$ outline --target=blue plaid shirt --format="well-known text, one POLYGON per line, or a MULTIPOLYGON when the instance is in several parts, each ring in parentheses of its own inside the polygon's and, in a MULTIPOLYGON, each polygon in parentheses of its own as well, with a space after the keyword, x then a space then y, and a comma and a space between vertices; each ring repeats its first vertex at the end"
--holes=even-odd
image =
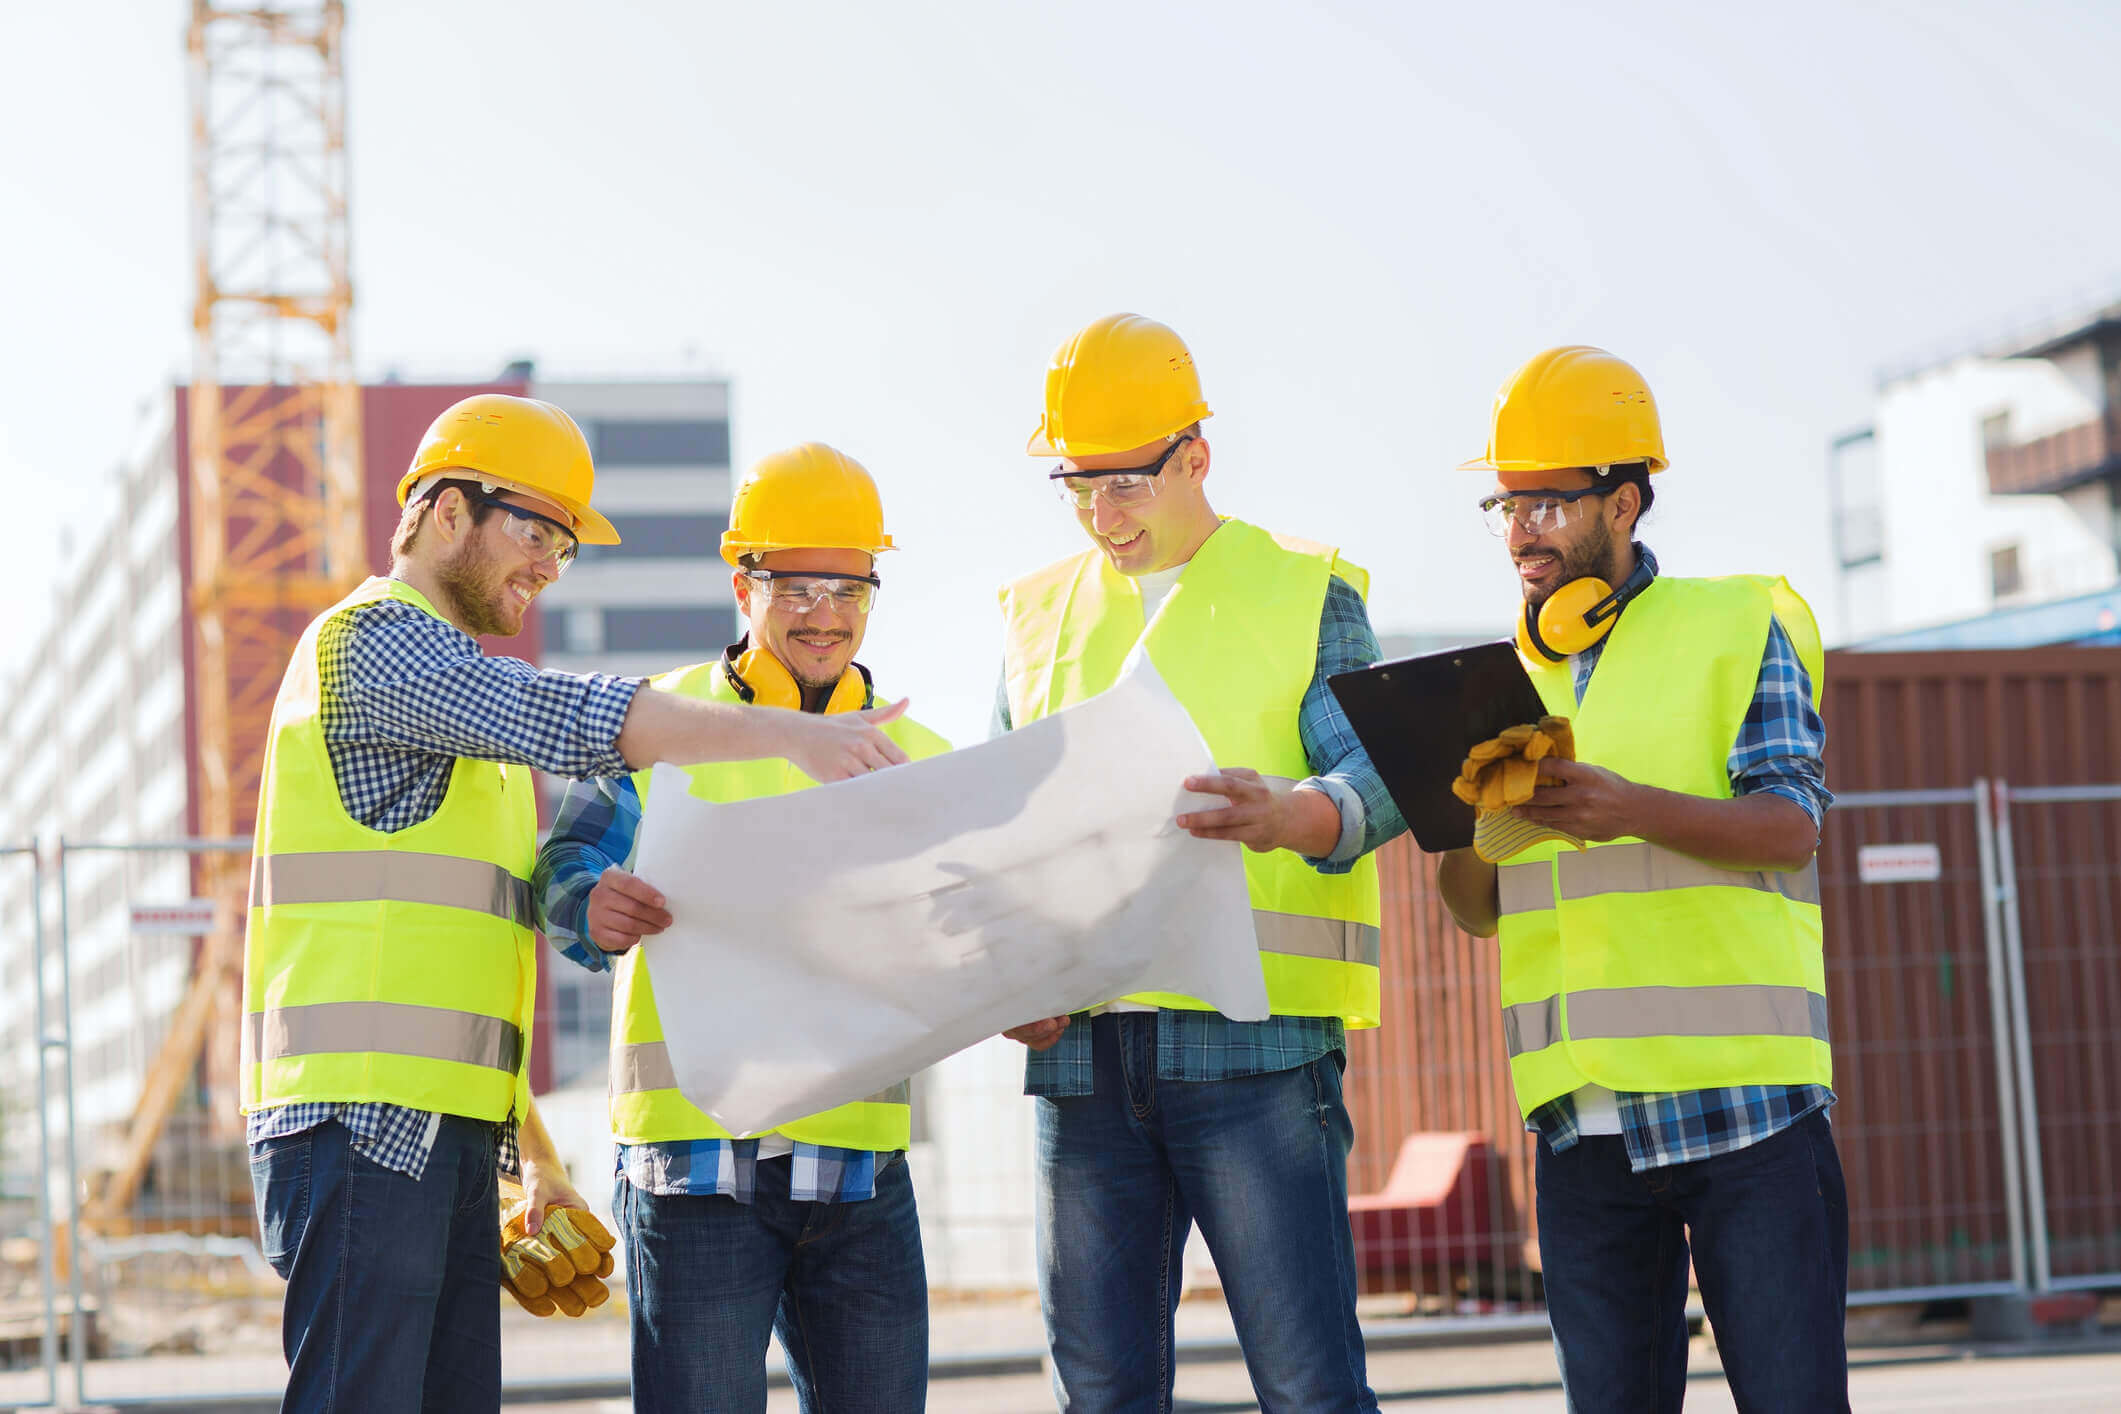
MULTIPOLYGON (((539 851, 533 877, 533 892, 543 933, 565 958, 591 971, 609 971, 613 956, 595 945, 585 921, 589 896, 599 876, 610 865, 633 866, 642 806, 630 775, 580 782, 567 789, 546 843, 539 851)), ((748 1205, 754 1198, 760 1139, 705 1139, 616 1146, 615 1170, 636 1188, 658 1195, 724 1195, 748 1205)), ((794 1201, 843 1202, 871 1199, 878 1169, 889 1164, 893 1155, 793 1141, 789 1197, 794 1201)), ((863 706, 874 706, 873 690, 863 706)))
MULTIPOLYGON (((1619 1093, 1616 1106, 1633 1172, 1729 1153, 1765 1139, 1836 1100, 1830 1089, 1816 1085, 1752 1085, 1677 1093, 1619 1093)), ((1832 801, 1823 772, 1824 725, 1813 705, 1809 676, 1780 622, 1771 621, 1758 686, 1727 763, 1734 795, 1773 793, 1799 804, 1819 827, 1832 801)), ((1558 1154, 1580 1139, 1573 1096, 1563 1095, 1535 1110, 1528 1123, 1558 1154)), ((1580 704, 1602 652, 1603 642, 1575 656, 1572 664, 1576 697, 1580 704)), ((1638 544, 1653 576, 1657 571, 1655 556, 1638 544)))
MULTIPOLYGON (((1375 663, 1382 656, 1361 595, 1340 577, 1330 578, 1322 609, 1314 674, 1300 703, 1297 727, 1313 775, 1300 785, 1325 792, 1340 810, 1343 830, 1331 855, 1306 860, 1323 874, 1348 873, 1358 858, 1406 829, 1403 819, 1327 685, 1329 676, 1375 663)), ((1261 1022, 1233 1022, 1215 1012, 1161 1010, 1156 1013, 1159 1079, 1207 1082, 1292 1069, 1344 1048, 1344 1029, 1340 1019, 1277 1015, 1261 1022)), ((1091 1027, 1073 1023, 1046 1052, 1027 1052, 1025 1094, 1058 1097, 1094 1094, 1091 1027)), ((994 731, 1011 729, 1005 679, 995 702, 994 731)))
MULTIPOLYGON (((442 803, 458 756, 526 765, 565 775, 609 774, 630 769, 616 749, 616 738, 641 680, 542 671, 519 659, 486 657, 474 638, 403 600, 382 600, 337 616, 319 633, 320 721, 344 807, 351 818, 380 832, 396 832, 428 819, 442 803)), ((382 1102, 295 1103, 253 1113, 247 1118, 247 1141, 253 1146, 337 1119, 355 1135, 354 1148, 378 1164, 417 1179, 423 1173, 440 1124, 436 1114, 382 1102)), ((500 1168, 509 1174, 520 1171, 514 1120, 499 1127, 500 1168)))

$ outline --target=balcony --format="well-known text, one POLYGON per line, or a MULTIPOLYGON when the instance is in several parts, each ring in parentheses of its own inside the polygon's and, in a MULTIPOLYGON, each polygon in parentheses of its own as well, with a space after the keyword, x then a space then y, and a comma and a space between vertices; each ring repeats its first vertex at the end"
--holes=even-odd
POLYGON ((1991 494, 2054 494, 2089 480, 2121 473, 2121 438, 2116 437, 2112 418, 2097 418, 2024 443, 1990 445, 1986 451, 1986 468, 1991 494))

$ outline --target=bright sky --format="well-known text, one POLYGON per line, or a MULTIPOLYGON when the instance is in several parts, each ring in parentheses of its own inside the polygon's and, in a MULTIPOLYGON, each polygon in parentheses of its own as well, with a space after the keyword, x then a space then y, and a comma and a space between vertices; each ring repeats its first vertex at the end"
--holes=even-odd
MULTIPOLYGON (((1211 496, 1220 510, 1337 544, 1372 571, 1379 629, 1504 628, 1516 590, 1472 505, 1486 485, 1451 468, 1480 448, 1493 389, 1524 356, 1556 342, 1596 342, 1636 362, 1661 403, 1673 465, 1645 535, 1671 572, 1785 571, 1836 624, 1822 473, 1828 439, 1866 420, 1877 367, 1963 345, 2121 289, 2121 86, 2121 7, 2103 4, 1656 6, 1194 3, 621 3, 350 0, 348 69, 358 357, 365 371, 487 375, 524 353, 547 375, 718 371, 734 377, 737 462, 810 437, 835 442, 877 473, 897 541, 865 659, 929 721, 958 738, 981 734, 998 662, 997 583, 1080 546, 1079 533, 1023 450, 1053 346, 1090 317, 1126 308, 1170 322, 1191 342, 1213 407, 1211 496)), ((18 526, 17 572, 37 587, 0 626, 0 668, 32 639, 58 561, 53 527, 84 520, 135 436, 140 407, 186 367, 189 289, 184 21, 180 0, 15 8, 1 90, 0 241, 10 256, 0 368, 0 471, 18 526)))

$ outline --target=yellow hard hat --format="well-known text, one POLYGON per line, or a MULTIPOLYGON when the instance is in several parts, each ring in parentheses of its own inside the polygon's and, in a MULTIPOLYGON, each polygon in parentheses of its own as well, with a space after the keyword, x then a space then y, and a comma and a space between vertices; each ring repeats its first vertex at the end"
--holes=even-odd
POLYGON ((1595 347, 1576 345, 1549 349, 1528 360, 1505 381, 1494 400, 1490 435, 1485 455, 1462 464, 1460 469, 1518 473, 1646 461, 1652 474, 1667 467, 1657 407, 1641 375, 1626 361, 1595 347))
POLYGON ((811 442, 773 453, 749 467, 735 489, 728 527, 721 540, 722 557, 733 566, 739 565, 743 556, 797 548, 829 548, 859 550, 873 555, 896 548, 884 530, 880 498, 872 476, 860 463, 827 444, 811 442))
POLYGON ((610 521, 590 506, 595 477, 591 453, 582 431, 568 414, 548 401, 488 392, 462 399, 444 411, 429 427, 396 491, 401 508, 417 483, 440 474, 457 473, 548 500, 571 515, 578 540, 591 544, 620 544, 620 538, 610 521))
POLYGON ((1075 457, 1130 451, 1170 436, 1212 415, 1205 402, 1194 360, 1183 340, 1169 327, 1139 315, 1123 313, 1104 316, 1073 334, 1054 354, 1046 374, 1044 417, 1026 445, 1029 455, 1075 457))

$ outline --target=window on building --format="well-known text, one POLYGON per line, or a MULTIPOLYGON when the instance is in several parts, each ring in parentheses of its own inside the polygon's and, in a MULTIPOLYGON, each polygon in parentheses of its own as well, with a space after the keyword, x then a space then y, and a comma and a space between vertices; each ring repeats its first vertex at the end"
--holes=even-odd
POLYGON ((628 653, 667 652, 677 655, 673 661, 711 657, 738 637, 737 616, 733 607, 643 607, 605 609, 603 646, 607 651, 628 653))
POLYGON ((1876 460, 1876 442, 1871 428, 1836 439, 1829 450, 1829 482, 1835 541, 1841 565, 1845 570, 1884 559, 1881 495, 1876 460))
POLYGON ((2019 545, 2013 544, 1990 551, 1993 597, 2002 599, 2019 593, 2023 586, 2021 570, 2019 545))
POLYGON ((601 465, 648 466, 727 465, 730 447, 729 426, 726 420, 615 420, 594 421, 591 426, 595 460, 601 465))
POLYGON ((722 533, 727 529, 727 516, 720 513, 662 513, 613 516, 613 523, 623 542, 612 552, 621 557, 658 557, 718 559, 722 533))

